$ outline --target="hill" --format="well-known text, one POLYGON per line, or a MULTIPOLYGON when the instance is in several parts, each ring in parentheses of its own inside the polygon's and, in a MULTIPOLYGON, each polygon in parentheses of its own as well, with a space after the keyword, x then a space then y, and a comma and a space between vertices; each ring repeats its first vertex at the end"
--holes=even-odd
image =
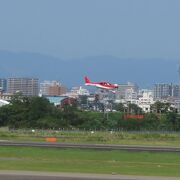
POLYGON ((60 81, 64 84, 69 87, 74 86, 79 86, 84 84, 83 79, 84 76, 87 75, 93 80, 103 80, 110 81, 116 83, 126 83, 127 81, 136 82, 140 86, 145 88, 150 87, 155 83, 168 82, 178 83, 180 78, 177 72, 177 68, 180 63, 178 60, 149 59, 121 59, 116 57, 110 56, 95 56, 78 59, 63 60, 61 59, 46 55, 35 53, 18 52, 0 51, 0 77, 10 77, 14 76, 19 77, 37 77, 41 80, 51 80, 55 79, 60 81))

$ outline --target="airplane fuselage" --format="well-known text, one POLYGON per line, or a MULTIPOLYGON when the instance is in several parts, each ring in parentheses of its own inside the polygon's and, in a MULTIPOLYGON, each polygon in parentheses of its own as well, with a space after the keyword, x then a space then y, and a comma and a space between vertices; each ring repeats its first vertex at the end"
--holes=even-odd
POLYGON ((85 77, 85 85, 90 86, 94 86, 98 88, 109 90, 114 90, 118 88, 118 85, 117 84, 113 84, 106 82, 91 82, 89 78, 87 77, 85 77))
POLYGON ((94 86, 98 88, 110 90, 115 90, 113 89, 119 88, 115 85, 103 82, 99 82, 101 83, 85 83, 85 85, 90 86, 94 86))

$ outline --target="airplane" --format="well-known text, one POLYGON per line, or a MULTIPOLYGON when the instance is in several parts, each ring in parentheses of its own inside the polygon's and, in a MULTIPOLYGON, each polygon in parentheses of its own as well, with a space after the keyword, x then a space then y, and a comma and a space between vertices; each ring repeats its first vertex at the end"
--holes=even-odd
POLYGON ((83 79, 85 79, 85 85, 90 86, 96 86, 98 88, 109 90, 114 90, 118 88, 118 84, 113 84, 106 82, 91 82, 89 78, 87 76, 83 79))

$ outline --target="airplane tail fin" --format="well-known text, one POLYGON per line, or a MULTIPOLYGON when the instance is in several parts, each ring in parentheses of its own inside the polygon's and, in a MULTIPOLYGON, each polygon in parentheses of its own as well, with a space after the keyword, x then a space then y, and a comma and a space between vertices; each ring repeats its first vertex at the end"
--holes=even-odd
POLYGON ((90 80, 86 75, 85 79, 85 83, 90 83, 90 80))

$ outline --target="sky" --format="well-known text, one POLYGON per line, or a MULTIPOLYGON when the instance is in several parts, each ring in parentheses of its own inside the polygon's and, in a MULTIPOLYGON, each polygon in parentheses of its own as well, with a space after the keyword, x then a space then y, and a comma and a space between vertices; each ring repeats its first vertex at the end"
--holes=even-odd
POLYGON ((99 56, 106 55, 115 56, 119 58, 134 58, 147 59, 151 58, 172 59, 180 59, 180 0, 0 0, 0 50, 30 52, 34 52, 54 56, 63 59, 79 58, 93 56, 99 56))

